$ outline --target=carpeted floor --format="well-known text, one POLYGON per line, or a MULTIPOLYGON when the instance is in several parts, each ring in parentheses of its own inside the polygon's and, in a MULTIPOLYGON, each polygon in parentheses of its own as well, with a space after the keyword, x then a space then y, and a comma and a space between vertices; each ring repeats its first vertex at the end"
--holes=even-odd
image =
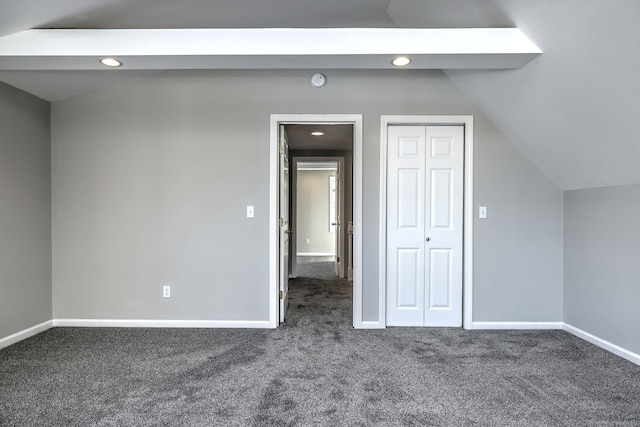
POLYGON ((304 256, 300 257, 297 257, 297 273, 298 277, 311 278, 331 281, 336 279, 335 268, 335 257, 331 256, 304 256))
POLYGON ((278 330, 162 329, 105 329, 55 328, 0 351, 0 426, 385 426, 640 426, 640 367, 561 331, 466 331, 457 329, 393 328, 377 331, 351 329, 351 283, 302 277, 291 281, 289 318, 278 330))

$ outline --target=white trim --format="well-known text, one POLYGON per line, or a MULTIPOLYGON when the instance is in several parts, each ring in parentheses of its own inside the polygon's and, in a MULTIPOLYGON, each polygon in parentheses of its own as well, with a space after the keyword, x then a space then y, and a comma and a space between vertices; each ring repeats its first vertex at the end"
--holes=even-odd
POLYGON ((359 115, 354 123, 353 172, 353 198, 355 202, 353 206, 353 260, 353 325, 356 329, 362 327, 363 315, 363 295, 362 282, 363 260, 362 256, 363 248, 363 151, 363 120, 362 115, 359 115))
POLYGON ((473 116, 467 115, 428 115, 424 116, 402 115, 381 115, 380 174, 379 237, 379 322, 386 327, 386 213, 387 147, 387 129, 389 125, 411 124, 420 125, 464 125, 464 147, 465 153, 464 176, 464 187, 463 276, 463 328, 468 329, 473 329, 473 221, 474 217, 473 198, 473 145, 473 116))
POLYGON ((271 114, 270 119, 270 144, 269 239, 269 326, 275 329, 278 325, 278 261, 277 244, 278 208, 277 204, 278 174, 278 133, 280 124, 309 124, 320 123, 343 124, 353 124, 354 128, 353 161, 353 195, 354 251, 353 311, 353 328, 360 328, 362 321, 362 181, 362 158, 363 116, 359 114, 271 114))
POLYGON ((478 330, 550 330, 563 329, 563 322, 485 322, 480 321, 478 322, 473 322, 471 329, 478 330))
POLYGON ((304 253, 297 253, 296 257, 297 256, 305 257, 306 256, 336 256, 336 253, 322 253, 306 252, 304 253))
POLYGON ((563 330, 575 336, 593 344, 603 349, 619 356, 637 365, 640 365, 640 355, 596 336, 573 326, 563 322, 563 330))
POLYGON ((53 326, 60 327, 118 327, 141 328, 270 328, 270 321, 265 321, 220 320, 168 320, 152 319, 148 320, 142 319, 53 319, 53 326))
POLYGON ((4 348, 23 340, 45 331, 53 327, 54 325, 53 321, 49 320, 13 334, 1 339, 0 340, 0 349, 4 348))
POLYGON ((269 294, 268 298, 269 304, 269 326, 272 328, 277 328, 279 322, 278 315, 279 303, 278 294, 279 289, 278 276, 278 266, 279 262, 278 255, 278 203, 279 197, 278 193, 279 171, 278 167, 279 157, 278 146, 279 148, 279 124, 272 114, 270 125, 270 147, 269 151, 270 155, 269 160, 270 167, 269 204, 269 244, 268 248, 269 258, 269 294))
POLYGON ((384 329, 385 325, 382 323, 378 321, 362 321, 360 325, 360 329, 384 329))

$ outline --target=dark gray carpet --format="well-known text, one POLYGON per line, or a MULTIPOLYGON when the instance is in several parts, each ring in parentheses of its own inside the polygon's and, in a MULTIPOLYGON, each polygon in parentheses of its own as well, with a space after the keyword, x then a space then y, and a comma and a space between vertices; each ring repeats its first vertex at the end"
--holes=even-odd
POLYGON ((110 329, 55 328, 0 351, 0 425, 5 426, 353 426, 557 426, 640 426, 640 368, 562 331, 465 331, 458 329, 399 328, 377 331, 351 329, 351 285, 344 281, 328 281, 302 277, 292 281, 289 320, 278 330, 110 329))

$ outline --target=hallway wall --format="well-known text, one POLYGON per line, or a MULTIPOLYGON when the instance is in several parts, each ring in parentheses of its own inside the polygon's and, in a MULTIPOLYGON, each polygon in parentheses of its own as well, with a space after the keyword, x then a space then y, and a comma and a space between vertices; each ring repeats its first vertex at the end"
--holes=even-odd
POLYGON ((336 243, 335 232, 329 231, 330 209, 329 176, 335 176, 336 171, 318 170, 300 170, 300 163, 297 175, 297 225, 296 230, 297 238, 297 255, 336 255, 336 243))

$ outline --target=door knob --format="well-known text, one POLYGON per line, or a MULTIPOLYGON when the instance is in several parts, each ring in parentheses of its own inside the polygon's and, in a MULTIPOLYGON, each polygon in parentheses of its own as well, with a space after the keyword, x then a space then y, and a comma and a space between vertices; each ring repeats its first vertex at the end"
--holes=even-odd
POLYGON ((430 241, 430 237, 426 237, 425 239, 427 242, 430 241))

